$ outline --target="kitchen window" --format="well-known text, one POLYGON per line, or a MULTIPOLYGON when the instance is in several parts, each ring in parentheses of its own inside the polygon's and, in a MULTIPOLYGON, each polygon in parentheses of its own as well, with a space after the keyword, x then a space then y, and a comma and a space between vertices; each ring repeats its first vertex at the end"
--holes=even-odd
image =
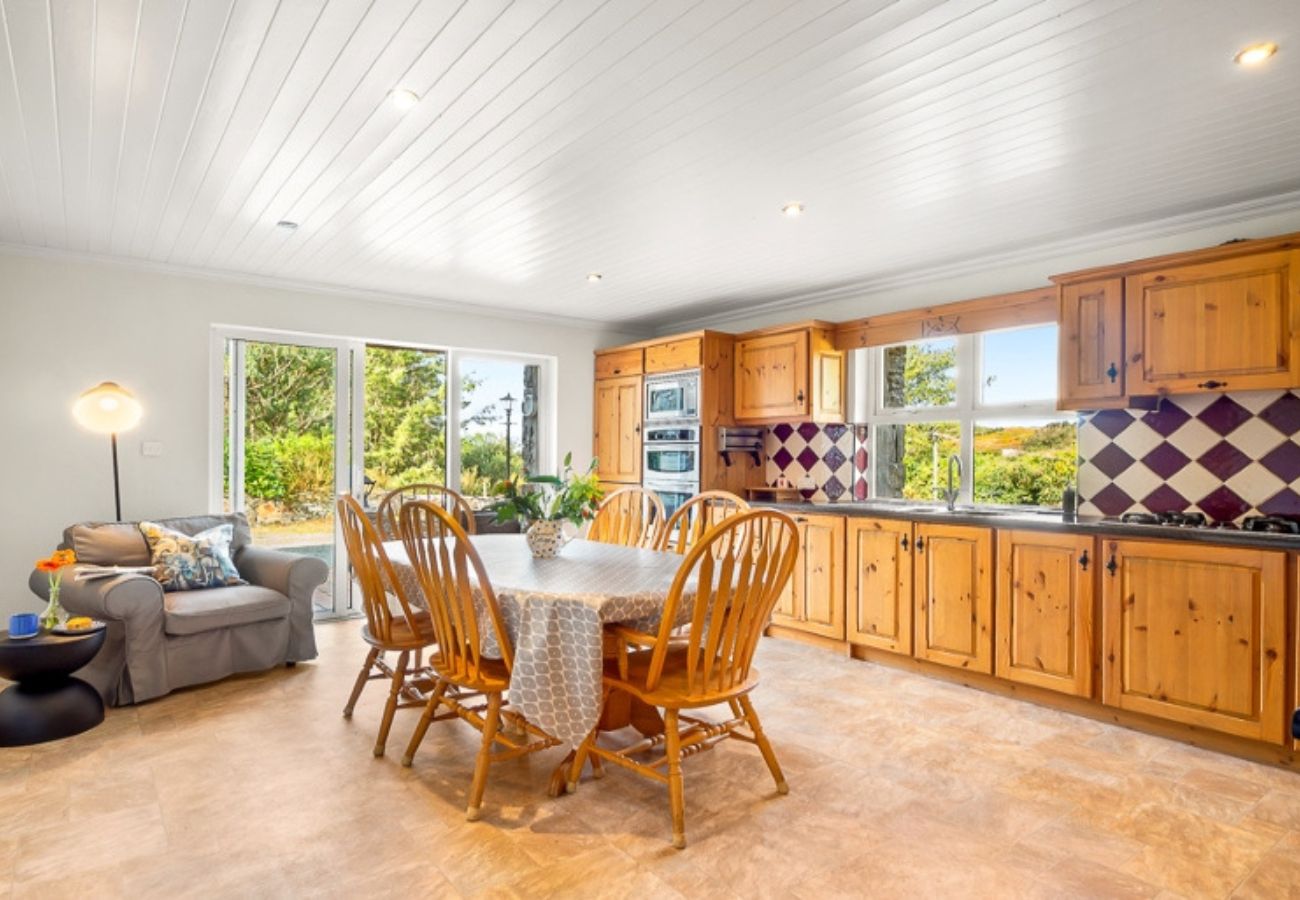
POLYGON ((959 502, 998 505, 1060 507, 1063 489, 1074 482, 1077 457, 1075 416, 1055 410, 1057 375, 1057 325, 1051 324, 970 334, 945 336, 861 350, 860 369, 869 404, 873 451, 869 461, 873 497, 940 502, 947 487, 948 458, 955 454, 962 462, 959 502))

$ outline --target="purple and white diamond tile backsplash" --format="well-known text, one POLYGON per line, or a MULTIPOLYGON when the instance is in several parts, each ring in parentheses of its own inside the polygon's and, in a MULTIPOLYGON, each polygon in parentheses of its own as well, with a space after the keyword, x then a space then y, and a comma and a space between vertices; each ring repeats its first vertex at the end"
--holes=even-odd
POLYGON ((775 485, 782 475, 795 487, 803 489, 806 498, 816 502, 832 502, 866 498, 867 426, 857 425, 801 423, 797 424, 780 423, 767 428, 764 439, 766 462, 764 475, 767 485, 775 485))
POLYGON ((1300 516, 1300 391, 1185 395, 1162 400, 1155 410, 1106 410, 1080 415, 1078 436, 1080 513, 1115 517, 1127 512, 1202 511, 1213 521, 1233 521, 1254 514, 1300 516))

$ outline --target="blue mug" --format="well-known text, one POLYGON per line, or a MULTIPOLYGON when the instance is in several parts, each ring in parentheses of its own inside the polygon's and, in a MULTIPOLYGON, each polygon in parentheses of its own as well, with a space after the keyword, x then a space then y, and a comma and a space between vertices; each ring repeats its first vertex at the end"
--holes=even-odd
POLYGON ((12 615, 9 620, 9 633, 11 637, 23 638, 36 635, 39 630, 39 616, 35 613, 20 613, 12 615))

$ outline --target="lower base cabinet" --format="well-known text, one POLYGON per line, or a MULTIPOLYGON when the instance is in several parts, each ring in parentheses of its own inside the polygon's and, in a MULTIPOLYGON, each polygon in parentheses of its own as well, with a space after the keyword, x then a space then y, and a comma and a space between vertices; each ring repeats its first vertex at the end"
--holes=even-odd
POLYGON ((1285 681, 1287 646, 1286 556, 1283 552, 1137 541, 1105 541, 1102 581, 1103 653, 1103 701, 1110 706, 1278 745, 1285 741, 1287 720, 1285 681))
POLYGON ((841 516, 811 515, 795 517, 799 535, 799 556, 790 582, 773 612, 772 623, 840 641, 845 637, 844 611, 845 585, 844 565, 845 543, 845 518, 841 516))
POLYGON ((1095 541, 1091 536, 1028 531, 999 530, 997 536, 998 575, 996 581, 996 674, 1001 678, 1081 697, 1093 696, 1094 614, 1097 571, 1095 541))
POLYGON ((993 673, 993 530, 988 528, 927 523, 917 523, 915 527, 915 657, 932 662, 987 674, 993 673))
POLYGON ((846 524, 846 634, 850 642, 911 656, 913 646, 913 525, 909 521, 885 519, 851 518, 846 524))

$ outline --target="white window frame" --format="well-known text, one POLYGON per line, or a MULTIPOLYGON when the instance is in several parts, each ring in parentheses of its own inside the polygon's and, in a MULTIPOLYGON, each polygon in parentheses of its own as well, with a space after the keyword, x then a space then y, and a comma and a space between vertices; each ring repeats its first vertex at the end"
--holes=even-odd
MULTIPOLYGON (((856 350, 855 369, 862 373, 861 386, 867 401, 867 422, 872 443, 868 455, 869 497, 888 501, 896 498, 876 498, 878 453, 875 448, 875 427, 879 425, 955 422, 959 425, 959 457, 962 469, 957 502, 963 504, 973 503, 974 447, 974 429, 977 421, 996 420, 1043 420, 1071 421, 1074 415, 1057 409, 1054 397, 1012 404, 984 404, 981 400, 980 380, 982 372, 982 335, 1044 327, 1054 323, 1040 323, 969 333, 937 334, 914 340, 856 350), (945 340, 955 340, 956 395, 954 404, 941 407, 886 407, 884 401, 884 350, 890 346, 922 344, 945 340)), ((943 501, 909 500, 897 499, 909 505, 939 504, 943 501)))
MULTIPOLYGON (((225 404, 224 366, 227 340, 238 340, 328 348, 336 351, 336 435, 350 434, 348 442, 336 440, 335 467, 336 483, 362 502, 364 491, 364 453, 351 451, 364 446, 364 356, 367 345, 445 353, 447 370, 445 483, 456 488, 460 482, 459 457, 461 376, 459 362, 465 358, 488 359, 538 365, 538 471, 545 473, 555 472, 558 460, 558 423, 557 358, 553 356, 435 345, 376 338, 363 338, 218 324, 210 329, 209 366, 208 504, 210 512, 221 513, 224 504, 225 404)), ((345 549, 337 521, 335 525, 335 615, 352 608, 345 549)), ((243 434, 232 416, 231 449, 242 448, 243 434)), ((242 487, 231 486, 242 507, 242 487)), ((243 376, 238 365, 235 375, 243 376)))

